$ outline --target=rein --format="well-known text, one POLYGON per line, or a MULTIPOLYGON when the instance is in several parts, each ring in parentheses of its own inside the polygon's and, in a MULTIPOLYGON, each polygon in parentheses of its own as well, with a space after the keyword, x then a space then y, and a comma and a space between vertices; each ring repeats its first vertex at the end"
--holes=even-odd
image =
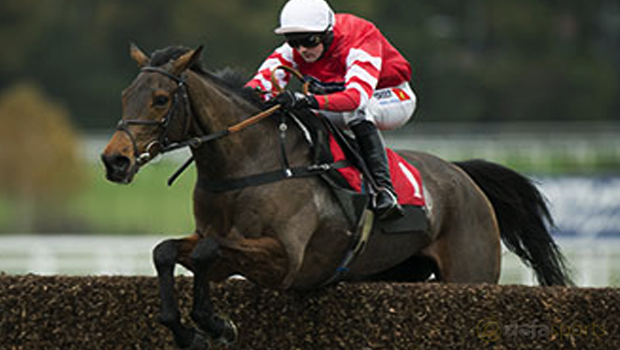
MULTIPOLYGON (((185 124, 184 129, 184 134, 188 133, 192 115, 184 76, 177 76, 157 67, 144 67, 141 72, 151 72, 161 74, 177 83, 177 88, 174 92, 174 100, 165 117, 160 121, 135 119, 121 120, 117 126, 117 130, 121 131, 128 135, 133 145, 136 161, 139 166, 144 165, 158 154, 163 154, 186 147, 197 148, 206 143, 214 141, 240 131, 261 121, 270 116, 280 109, 282 105, 275 105, 225 129, 210 133, 204 136, 194 137, 178 142, 168 142, 168 136, 169 128, 175 117, 180 100, 183 104, 185 124), (163 129, 159 138, 147 145, 144 153, 139 154, 136 139, 127 127, 132 125, 147 126, 154 126, 163 129), (155 149, 158 145, 160 149, 155 149)), ((286 154, 285 141, 286 130, 288 129, 284 116, 279 125, 280 134, 280 151, 283 169, 234 179, 230 179, 216 182, 200 180, 198 185, 212 192, 222 192, 280 181, 286 179, 313 176, 322 174, 334 169, 344 168, 350 165, 348 161, 341 161, 333 163, 314 164, 306 166, 291 168, 286 154)), ((177 178, 189 167, 194 160, 192 155, 168 180, 168 186, 172 185, 177 178)), ((274 77, 276 69, 285 69, 291 71, 290 67, 281 66, 272 71, 272 80, 276 81, 274 77)), ((297 120, 294 116, 289 114, 297 123, 299 127, 304 128, 303 124, 297 120)), ((304 93, 308 92, 307 82, 304 86, 304 93)), ((276 82, 278 90, 283 91, 276 82)), ((295 76, 302 77, 298 72, 295 76)), ((306 135, 308 130, 303 130, 306 135)))
POLYGON ((160 68, 154 67, 144 67, 141 71, 161 74, 177 83, 177 88, 174 93, 174 100, 166 115, 161 121, 136 119, 122 120, 117 124, 117 130, 126 133, 132 142, 136 158, 139 165, 143 165, 156 156, 150 152, 158 144, 160 148, 157 154, 163 154, 183 148, 188 147, 197 148, 203 144, 229 135, 242 130, 254 124, 271 115, 279 109, 281 105, 276 105, 226 129, 218 131, 199 137, 194 137, 185 141, 172 143, 168 141, 168 134, 169 128, 178 108, 179 100, 183 101, 185 120, 184 134, 187 134, 191 120, 190 107, 186 84, 183 76, 176 76, 160 68), (148 144, 144 153, 139 154, 136 139, 128 128, 129 125, 154 126, 163 129, 162 133, 159 139, 148 144))
MULTIPOLYGON (((166 148, 161 154, 182 148, 187 147, 197 148, 203 144, 212 141, 222 138, 231 134, 242 130, 270 116, 280 108, 280 105, 276 105, 226 129, 209 134, 204 136, 192 138, 186 141, 173 144, 166 148)), ((172 176, 167 181, 168 186, 172 186, 178 177, 195 161, 192 155, 188 160, 186 160, 172 176)))

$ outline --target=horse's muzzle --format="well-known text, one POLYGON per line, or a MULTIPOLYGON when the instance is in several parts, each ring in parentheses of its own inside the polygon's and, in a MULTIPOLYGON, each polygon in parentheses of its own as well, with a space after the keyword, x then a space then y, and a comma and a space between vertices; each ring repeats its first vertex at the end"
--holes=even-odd
POLYGON ((114 153, 109 155, 105 153, 101 155, 102 162, 104 163, 106 170, 106 178, 110 181, 117 183, 126 184, 130 183, 135 173, 134 166, 130 158, 124 155, 118 153, 114 153))

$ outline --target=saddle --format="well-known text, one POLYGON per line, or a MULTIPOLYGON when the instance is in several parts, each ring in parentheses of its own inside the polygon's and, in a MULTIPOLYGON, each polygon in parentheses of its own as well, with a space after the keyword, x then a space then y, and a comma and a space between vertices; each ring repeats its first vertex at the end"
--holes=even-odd
MULTIPOLYGON (((304 127, 312 140, 311 145, 313 149, 313 160, 315 164, 338 164, 345 161, 350 164, 345 167, 335 167, 318 176, 328 184, 353 227, 358 227, 370 213, 369 207, 373 186, 372 180, 354 139, 339 128, 333 125, 329 119, 311 111, 300 111, 293 115, 288 116, 297 120, 295 123, 304 127)), ((428 230, 428 224, 421 175, 415 167, 407 162, 395 152, 390 149, 386 149, 389 161, 392 178, 398 197, 399 202, 404 210, 404 217, 388 221, 378 220, 366 220, 366 225, 372 223, 372 231, 380 232, 386 234, 403 234, 407 233, 422 234, 428 230)))

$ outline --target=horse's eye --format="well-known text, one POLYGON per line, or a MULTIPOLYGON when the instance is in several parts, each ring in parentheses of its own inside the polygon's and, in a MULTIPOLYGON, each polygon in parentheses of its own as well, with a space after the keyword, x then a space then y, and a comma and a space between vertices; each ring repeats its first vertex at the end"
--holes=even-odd
POLYGON ((167 96, 159 95, 160 96, 155 96, 153 100, 153 106, 159 107, 168 105, 169 99, 167 96))

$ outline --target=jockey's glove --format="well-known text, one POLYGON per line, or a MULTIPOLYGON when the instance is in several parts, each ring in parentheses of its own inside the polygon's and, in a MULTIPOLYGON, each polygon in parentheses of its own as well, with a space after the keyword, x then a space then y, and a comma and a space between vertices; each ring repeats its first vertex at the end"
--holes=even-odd
POLYGON ((317 99, 312 95, 308 95, 298 92, 287 91, 285 90, 277 95, 276 97, 268 102, 268 106, 274 106, 279 104, 283 110, 288 111, 292 111, 309 108, 314 109, 318 109, 319 105, 317 99))

